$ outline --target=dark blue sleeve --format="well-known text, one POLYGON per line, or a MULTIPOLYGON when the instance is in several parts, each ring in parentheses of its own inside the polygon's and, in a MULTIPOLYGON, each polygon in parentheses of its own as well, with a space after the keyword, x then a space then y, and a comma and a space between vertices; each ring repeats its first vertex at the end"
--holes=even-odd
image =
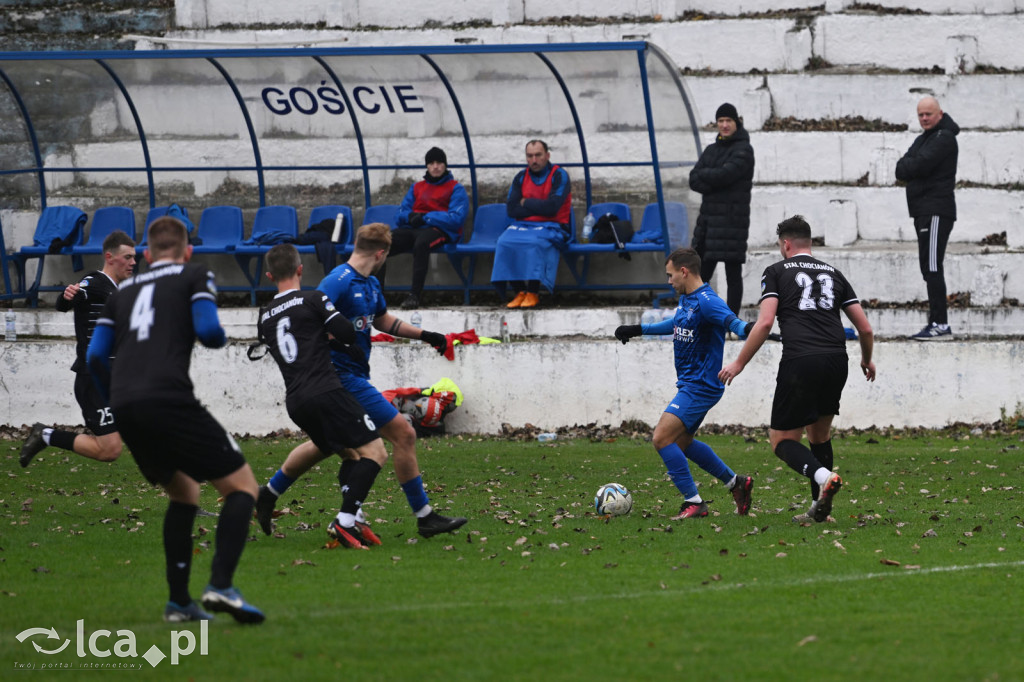
POLYGON ((396 213, 396 225, 399 227, 409 227, 409 217, 414 205, 415 197, 414 193, 415 183, 408 189, 396 213))
POLYGON ((220 324, 215 301, 208 298, 200 298, 193 301, 191 306, 193 327, 199 340, 204 346, 212 348, 219 348, 225 345, 227 340, 225 331, 220 324))
POLYGON ((110 358, 114 349, 115 335, 114 329, 111 325, 98 323, 95 328, 86 355, 87 366, 94 382, 104 399, 109 400, 110 376, 110 358))
POLYGON ((522 197, 522 183, 524 180, 526 171, 522 171, 516 175, 510 188, 506 202, 508 217, 515 219, 520 219, 532 215, 525 207, 520 204, 522 197))

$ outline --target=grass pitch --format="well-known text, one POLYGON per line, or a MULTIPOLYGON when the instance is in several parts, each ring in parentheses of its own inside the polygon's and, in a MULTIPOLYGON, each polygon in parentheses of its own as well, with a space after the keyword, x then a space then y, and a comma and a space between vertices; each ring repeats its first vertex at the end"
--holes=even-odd
MULTIPOLYGON (((165 624, 161 529, 167 499, 144 482, 129 455, 108 466, 49 448, 25 471, 17 467, 18 442, 0 443, 5 472, 0 482, 0 669, 40 679, 98 679, 106 666, 134 666, 146 679, 349 680, 679 680, 1024 680, 1024 661, 1017 651, 1024 632, 1024 536, 1020 436, 939 432, 916 437, 865 433, 835 438, 836 467, 846 482, 834 505, 835 523, 799 526, 789 520, 809 504, 809 485, 770 454, 767 443, 730 435, 704 438, 738 472, 755 476, 752 515, 738 518, 729 492, 703 472, 694 471, 713 513, 705 519, 671 522, 681 501, 649 442, 561 440, 548 444, 459 437, 421 442, 419 456, 431 501, 444 514, 469 516, 469 523, 455 534, 422 539, 389 465, 380 475, 366 509, 384 545, 368 551, 325 549, 325 529, 340 502, 333 461, 306 476, 281 498, 275 536, 266 538, 254 524, 235 583, 268 617, 262 626, 239 626, 226 614, 209 624, 203 656, 199 626, 165 624), (631 515, 606 520, 596 516, 591 503, 597 487, 613 480, 628 486, 635 500, 631 515), (154 647, 168 657, 153 665, 141 656, 154 647), (172 664, 171 649, 186 650, 190 634, 197 645, 172 664), (56 637, 39 632, 17 639, 27 628, 55 629, 56 637)), ((272 474, 294 442, 253 440, 241 444, 261 483, 272 474)), ((216 518, 197 519, 192 587, 196 598, 208 579, 216 518)), ((216 511, 216 492, 205 487, 202 508, 216 511)))

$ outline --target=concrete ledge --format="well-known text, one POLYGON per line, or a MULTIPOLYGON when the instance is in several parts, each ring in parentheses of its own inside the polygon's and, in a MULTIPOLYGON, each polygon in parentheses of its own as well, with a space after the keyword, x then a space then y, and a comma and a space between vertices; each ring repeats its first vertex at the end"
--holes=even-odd
MULTIPOLYGON (((670 344, 658 341, 636 341, 624 346, 614 340, 511 343, 494 346, 468 346, 457 349, 455 362, 446 361, 427 347, 408 345, 374 348, 374 385, 382 390, 403 386, 426 386, 445 376, 452 378, 466 394, 465 403, 446 420, 451 432, 498 433, 503 422, 518 425, 530 423, 545 429, 593 422, 616 425, 627 419, 639 419, 653 425, 675 391, 670 344)), ((1022 409, 1024 385, 1006 380, 1024 352, 1024 342, 1019 341, 925 344, 910 342, 877 343, 878 380, 870 385, 861 379, 857 343, 850 342, 850 375, 836 427, 905 426, 941 427, 957 421, 993 421, 1022 409)), ((196 349, 191 374, 199 397, 231 433, 263 434, 282 428, 293 428, 283 405, 283 385, 275 364, 268 358, 254 364, 245 357, 245 344, 234 343, 221 350, 196 349)), ((72 392, 73 374, 65 368, 73 353, 72 341, 5 343, 0 351, 0 399, 7 424, 78 423, 81 417, 72 392)), ((710 413, 706 423, 758 426, 768 422, 781 345, 768 343, 710 413)), ((741 344, 727 343, 726 362, 737 354, 741 344)))
MULTIPOLYGON (((491 307, 475 306, 444 308, 426 308, 421 310, 424 328, 443 333, 462 332, 473 328, 482 337, 499 338, 502 318, 506 320, 510 333, 515 340, 572 339, 609 340, 618 325, 639 323, 646 306, 623 305, 586 308, 542 308, 525 311, 510 311, 498 306, 491 307)), ((1024 337, 1024 307, 988 307, 954 308, 950 310, 950 320, 957 338, 977 340, 1005 337, 1024 337)), ((927 318, 924 310, 905 308, 868 308, 867 313, 877 339, 903 340, 907 336, 920 330, 927 318)), ((16 309, 17 323, 20 336, 39 336, 74 339, 73 316, 52 310, 40 309, 30 310, 16 309)), ((255 340, 257 308, 220 308, 219 316, 230 340, 241 342, 255 340)), ((759 287, 750 288, 749 277, 745 284, 747 307, 740 315, 745 319, 753 319, 757 316, 756 303, 759 287)), ((875 293, 865 276, 858 272, 852 274, 866 291, 857 293, 867 300, 875 293)), ((754 277, 759 278, 764 266, 760 257, 743 268, 754 277)), ((394 311, 401 319, 408 319, 409 311, 394 311)), ((720 276, 713 286, 724 284, 724 277, 720 276)), ((924 296, 924 288, 921 284, 919 298, 924 296)), ((69 355, 67 367, 72 363, 69 355)), ((375 348, 389 346, 378 344, 375 348)))

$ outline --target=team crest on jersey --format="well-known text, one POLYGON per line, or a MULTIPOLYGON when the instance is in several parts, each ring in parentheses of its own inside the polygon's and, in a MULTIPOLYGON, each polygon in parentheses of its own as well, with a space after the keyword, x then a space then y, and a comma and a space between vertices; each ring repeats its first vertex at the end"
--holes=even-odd
POLYGON ((324 295, 322 297, 322 302, 324 303, 325 309, 333 313, 336 309, 332 302, 330 300, 328 296, 324 295))
POLYGON ((89 285, 89 281, 88 279, 84 279, 79 282, 80 289, 81 288, 87 288, 89 285))

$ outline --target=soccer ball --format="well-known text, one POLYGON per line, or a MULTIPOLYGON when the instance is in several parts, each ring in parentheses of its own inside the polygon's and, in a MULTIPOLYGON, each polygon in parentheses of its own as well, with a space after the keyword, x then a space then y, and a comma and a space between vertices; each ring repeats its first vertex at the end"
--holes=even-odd
POLYGON ((598 514, 603 515, 617 516, 624 515, 630 512, 633 503, 631 494, 623 485, 616 483, 609 483, 600 487, 595 496, 595 507, 598 514))

